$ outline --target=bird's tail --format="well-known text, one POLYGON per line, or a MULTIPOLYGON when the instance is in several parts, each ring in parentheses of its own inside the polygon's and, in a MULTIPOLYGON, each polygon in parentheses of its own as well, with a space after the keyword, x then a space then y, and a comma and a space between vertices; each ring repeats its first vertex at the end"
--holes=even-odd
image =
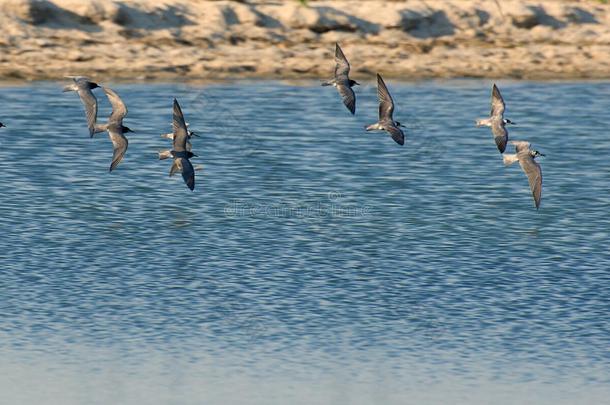
POLYGON ((160 151, 158 152, 158 156, 159 160, 164 160, 172 157, 171 152, 171 150, 166 150, 164 151, 160 151))
POLYGON ((367 131, 380 130, 379 123, 375 123, 367 126, 365 126, 365 130, 367 131))
POLYGON ((325 80, 321 81, 321 86, 329 86, 334 85, 334 79, 330 79, 332 80, 325 80))
POLYGON ((478 127, 487 126, 491 126, 491 120, 488 118, 484 119, 480 119, 476 120, 476 126, 478 127))
POLYGON ((78 89, 76 85, 75 84, 72 84, 64 86, 62 91, 65 92, 73 91, 77 91, 78 89))
POLYGON ((518 158, 516 154, 503 154, 503 161, 506 166, 508 166, 518 161, 518 158))
POLYGON ((165 133, 167 134, 163 134, 159 137, 166 139, 173 139, 173 133, 165 133))
POLYGON ((91 134, 91 137, 93 137, 93 135, 97 133, 104 132, 107 130, 108 126, 107 124, 95 124, 95 126, 91 134))

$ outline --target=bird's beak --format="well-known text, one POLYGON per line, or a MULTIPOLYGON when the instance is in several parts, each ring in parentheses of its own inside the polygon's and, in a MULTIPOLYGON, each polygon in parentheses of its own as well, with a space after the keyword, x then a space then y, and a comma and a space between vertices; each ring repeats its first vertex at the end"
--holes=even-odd
POLYGON ((516 123, 511 121, 510 124, 513 125, 518 125, 516 123))
POLYGON ((356 82, 353 83, 356 85, 360 85, 360 83, 356 82))
POLYGON ((545 157, 546 155, 539 152, 539 156, 545 157))
POLYGON ((197 133, 193 132, 191 132, 191 136, 200 137, 197 133))
POLYGON ((193 157, 199 157, 199 156, 193 153, 193 157))

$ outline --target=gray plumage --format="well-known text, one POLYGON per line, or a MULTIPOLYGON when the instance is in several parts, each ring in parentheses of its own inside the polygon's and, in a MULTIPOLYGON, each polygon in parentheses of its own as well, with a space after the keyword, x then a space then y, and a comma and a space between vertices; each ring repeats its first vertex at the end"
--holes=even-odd
POLYGON ((513 141, 510 143, 516 146, 516 154, 505 154, 503 158, 505 165, 510 165, 513 163, 518 161, 522 169, 525 173, 527 175, 529 184, 534 200, 536 208, 539 209, 542 191, 542 173, 541 166, 534 160, 537 156, 545 156, 538 151, 530 149, 530 143, 525 141, 513 141))
POLYGON ((158 156, 159 160, 165 160, 173 157, 171 151, 172 150, 164 150, 158 152, 158 156))
POLYGON ((323 82, 321 86, 333 86, 337 88, 337 90, 341 97, 344 104, 352 114, 355 114, 356 102, 356 97, 352 87, 360 84, 349 78, 350 65, 338 43, 336 43, 335 52, 335 60, 336 64, 333 79, 323 82))
POLYGON ((402 126, 399 121, 394 121, 393 117, 394 107, 394 102, 381 76, 377 73, 377 90, 379 102, 379 121, 364 128, 368 131, 375 130, 383 130, 389 133, 394 141, 400 145, 404 145, 405 136, 403 132, 400 128, 402 126))
MULTIPOLYGON (((189 140, 190 139, 193 137, 199 137, 199 135, 189 129, 189 124, 187 121, 185 124, 187 128, 188 136, 189 140)), ((171 133, 166 133, 161 135, 161 138, 172 140, 174 139, 174 135, 173 132, 169 132, 171 133)))
POLYGON ((128 147, 128 140, 124 135, 120 127, 109 127, 108 132, 110 138, 113 144, 113 156, 111 164, 109 168, 110 172, 114 170, 120 164, 123 159, 125 154, 128 147))
POLYGON ((193 192, 195 185, 195 178, 194 169, 189 159, 182 157, 175 157, 172 166, 170 170, 170 176, 172 176, 177 172, 181 172, 184 181, 188 188, 193 192))
MULTIPOLYGON (((195 132, 188 129, 189 125, 189 123, 184 123, 186 124, 188 137, 187 138, 187 142, 186 146, 188 151, 192 150, 191 138, 195 137, 199 137, 199 135, 195 133, 195 132)), ((174 135, 172 131, 171 133, 161 134, 161 138, 172 140, 174 139, 174 135)))
POLYGON ((85 109, 86 116, 90 137, 92 137, 95 132, 96 121, 97 119, 98 105, 97 100, 91 89, 100 87, 97 83, 90 81, 87 77, 79 76, 66 76, 75 82, 70 85, 64 87, 63 92, 73 91, 77 92, 85 109))
POLYGON ((169 175, 172 176, 177 172, 181 172, 184 182, 191 191, 194 190, 195 184, 195 176, 193 167, 189 159, 195 155, 188 149, 187 142, 189 137, 187 128, 182 111, 176 99, 174 99, 173 106, 173 120, 172 124, 173 132, 173 148, 170 152, 174 160, 169 175))
POLYGON ((124 134, 127 132, 134 132, 129 128, 123 125, 123 120, 128 112, 127 107, 115 91, 109 88, 104 87, 103 89, 112 107, 112 112, 106 124, 95 125, 94 131, 97 132, 107 131, 110 139, 113 145, 113 156, 109 171, 113 171, 122 161, 128 147, 128 141, 124 134))
POLYGON ((494 84, 492 88, 491 107, 490 117, 485 119, 480 119, 476 121, 476 127, 486 126, 491 127, 492 133, 494 137, 494 140, 500 153, 504 153, 508 140, 508 131, 506 128, 506 124, 516 124, 513 122, 504 118, 505 107, 505 103, 497 86, 494 84))
MULTIPOLYGON (((168 150, 163 150, 158 152, 159 160, 165 160, 169 158, 173 157, 171 148, 168 150)), ((192 150, 192 144, 187 139, 186 148, 187 152, 191 152, 192 150)))

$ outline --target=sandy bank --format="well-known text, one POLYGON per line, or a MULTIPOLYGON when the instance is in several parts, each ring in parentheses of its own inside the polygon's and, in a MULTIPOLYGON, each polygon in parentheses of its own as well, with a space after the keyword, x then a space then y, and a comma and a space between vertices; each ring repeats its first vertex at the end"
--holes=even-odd
POLYGON ((418 0, 310 1, 307 7, 296 1, 250 1, 120 0, 0 0, 0 50, 0 79, 47 79, 82 73, 98 78, 139 79, 214 79, 232 77, 326 77, 331 72, 333 43, 339 41, 351 62, 355 77, 371 75, 378 71, 403 78, 452 77, 577 78, 610 78, 610 6, 597 1, 543 0, 503 0, 498 3, 492 0, 418 0))

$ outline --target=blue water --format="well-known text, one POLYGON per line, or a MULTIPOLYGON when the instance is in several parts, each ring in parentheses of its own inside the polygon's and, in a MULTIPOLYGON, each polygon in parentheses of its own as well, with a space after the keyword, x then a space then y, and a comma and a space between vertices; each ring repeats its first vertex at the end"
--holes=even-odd
MULTIPOLYGON (((134 130, 125 159, 114 173, 107 173, 113 149, 105 133, 89 140, 81 104, 74 93, 61 93, 61 83, 0 88, 0 120, 9 127, 0 129, 0 403, 110 404, 424 404, 604 403, 610 394, 610 166, 610 83, 573 83, 499 82, 512 120, 511 138, 528 140, 547 157, 540 159, 544 178, 542 207, 536 212, 525 175, 517 165, 505 168, 488 129, 474 129, 474 119, 488 114, 491 82, 470 80, 409 83, 386 80, 397 104, 395 118, 408 125, 406 145, 400 148, 384 133, 366 133, 362 127, 375 121, 377 108, 374 83, 358 88, 357 116, 351 117, 332 88, 320 88, 317 83, 244 82, 209 85, 110 83, 131 109, 124 123, 134 130), (171 145, 158 134, 170 131, 172 97, 179 99, 188 123, 202 137, 193 140, 197 181, 195 192, 190 192, 179 177, 168 178, 170 162, 156 160, 156 152, 171 145)), ((99 92, 101 120, 110 113, 106 98, 99 92)))

